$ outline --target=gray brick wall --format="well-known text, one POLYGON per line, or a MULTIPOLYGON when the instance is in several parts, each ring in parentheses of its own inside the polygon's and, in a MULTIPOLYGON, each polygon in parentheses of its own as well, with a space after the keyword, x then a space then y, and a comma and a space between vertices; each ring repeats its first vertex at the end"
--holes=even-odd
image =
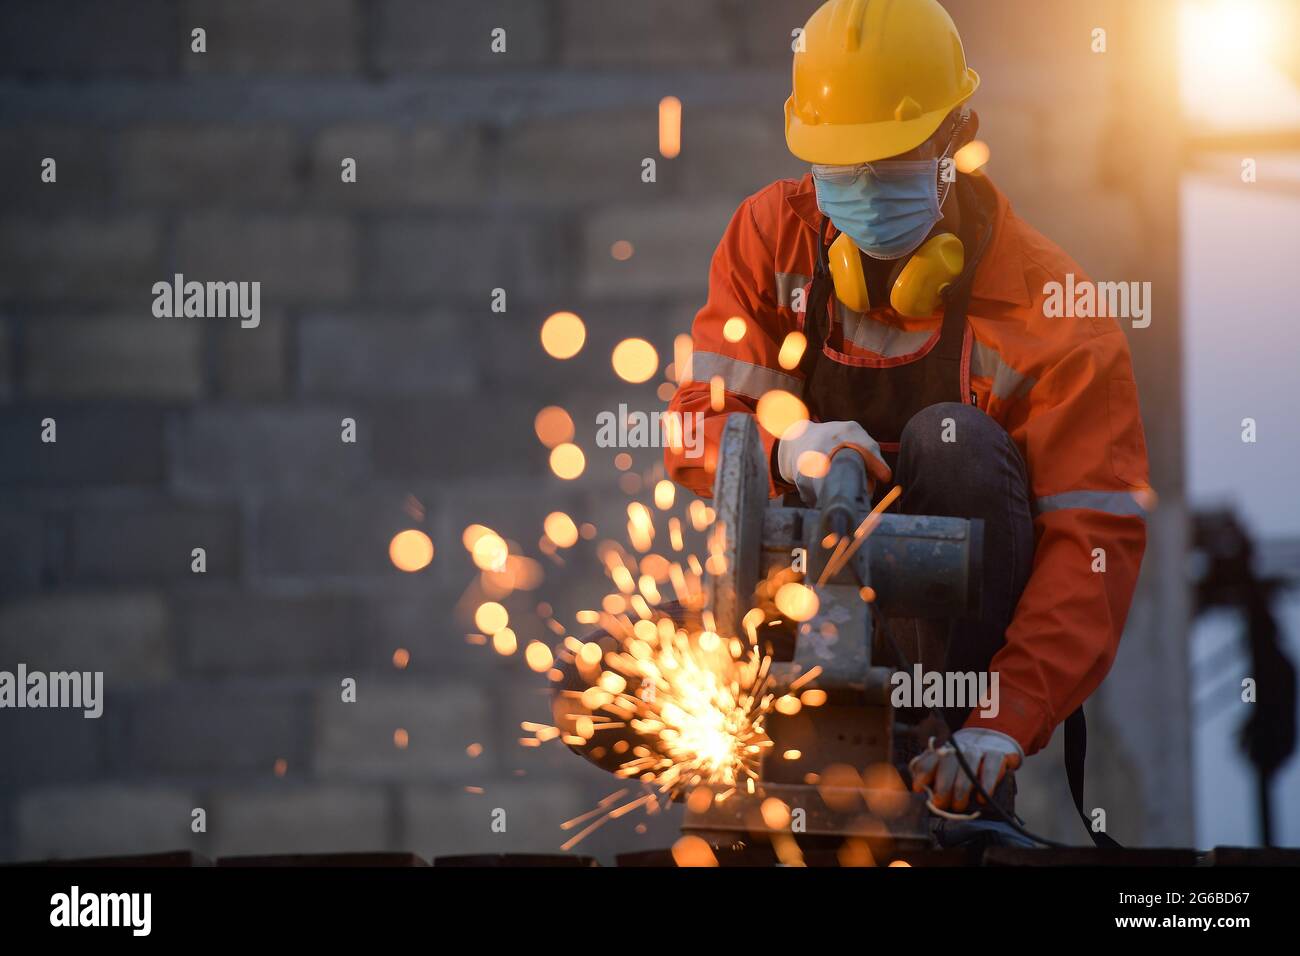
POLYGON ((272 126, 199 126, 178 124, 129 130, 122 135, 119 148, 122 200, 133 208, 167 205, 188 208, 205 205, 252 205, 259 208, 289 204, 299 199, 302 188, 298 170, 300 164, 297 139, 289 129, 272 126))
POLYGON ((183 402, 198 399, 202 395, 201 326, 176 324, 160 326, 157 319, 139 312, 90 318, 48 318, 28 328, 24 347, 26 394, 39 399, 134 399, 183 402))
MULTIPOLYGON (((149 287, 161 276, 161 245, 159 224, 138 214, 102 217, 7 217, 0 230, 0 285, 8 297, 47 301, 110 302, 150 302, 149 287)), ((38 174, 39 164, 27 173, 33 180, 38 174)), ((57 190, 58 183, 48 185, 57 190)))
POLYGON ((6 601, 0 612, 0 652, 8 663, 23 661, 32 669, 47 671, 79 670, 104 671, 106 681, 117 688, 162 682, 176 674, 169 606, 159 593, 122 589, 111 591, 66 593, 38 592, 6 601))
POLYGON ((219 856, 262 855, 278 853, 375 852, 375 848, 386 846, 393 838, 391 799, 383 787, 307 786, 285 783, 278 785, 219 790, 212 795, 207 845, 209 853, 219 856))
POLYGON ((357 291, 358 256, 356 226, 338 217, 312 214, 281 216, 255 212, 247 213, 218 212, 183 216, 176 230, 175 269, 190 279, 208 280, 209 276, 240 281, 261 281, 263 301, 274 304, 290 302, 336 302, 345 300, 357 291))
POLYGON ((183 3, 182 20, 186 33, 198 26, 207 30, 207 54, 186 56, 183 61, 186 72, 198 74, 325 74, 354 72, 360 67, 363 7, 354 0, 313 0, 309 11, 294 0, 189 0, 183 3))
POLYGON ((43 859, 147 853, 192 848, 196 837, 190 829, 191 811, 198 805, 196 794, 170 786, 102 784, 83 787, 53 787, 27 790, 16 807, 18 830, 15 855, 20 859, 43 859))
MULTIPOLYGON (((64 713, 0 712, 0 860, 187 848, 210 854, 403 848, 420 853, 554 851, 566 836, 557 825, 616 788, 616 781, 557 747, 519 748, 519 720, 547 718, 543 678, 466 641, 473 574, 459 541, 466 524, 486 522, 531 550, 551 509, 620 529, 624 507, 610 453, 593 448, 594 414, 624 401, 655 408, 654 386, 624 387, 609 370, 609 349, 625 335, 647 336, 667 356, 705 294, 708 259, 737 201, 774 178, 803 172, 784 149, 780 108, 789 86, 790 33, 816 4, 811 0, 667 0, 651 4, 578 0, 13 0, 0 11, 0 665, 106 670, 106 714, 97 722, 64 713), (262 322, 152 317, 152 285, 180 271, 189 279, 261 281, 262 322), (551 476, 531 422, 544 404, 570 408, 589 453, 589 476, 576 486, 551 476), (545 359, 536 340, 541 318, 564 307, 588 321, 589 346, 569 364, 545 359), (438 551, 431 567, 413 576, 394 570, 386 556, 391 535, 412 525, 428 531, 438 551), (655 105, 669 93, 685 102, 682 156, 658 158, 655 105), (190 832, 190 810, 208 809, 208 833, 190 832), (58 183, 40 183, 40 161, 57 158, 58 183), (641 183, 641 159, 657 157, 658 182, 641 183), (339 701, 339 682, 357 679, 358 703, 339 701), (207 549, 207 574, 190 571, 191 548, 207 549), (357 443, 339 441, 341 418, 357 420, 357 443), (194 27, 207 30, 207 54, 189 51, 194 27), (610 243, 632 241, 634 257, 615 262, 610 243), (340 182, 342 159, 357 160, 357 183, 340 182), (44 418, 57 420, 58 443, 40 442, 44 418), (490 831, 494 807, 508 810, 507 832, 490 831), (490 52, 491 31, 506 29, 507 53, 490 52), (508 312, 489 309, 496 287, 508 290, 508 312), (391 663, 399 646, 412 655, 405 671, 391 663)), ((1025 21, 1029 0, 951 4, 985 84, 981 103, 996 176, 1026 213, 1097 272, 1177 244, 1149 234, 1138 199, 1109 185, 1097 157, 1112 103, 1055 116, 1053 99, 1106 88, 1111 63, 1086 59, 1086 24, 1025 21), (1060 60, 1079 69, 1024 72, 1060 60)), ((532 608, 545 599, 567 616, 604 592, 592 557, 545 567, 544 585, 508 601, 521 640, 550 638, 532 608)), ((667 813, 636 835, 633 821, 603 828, 584 849, 603 854, 669 844, 676 815, 667 813)), ((659 456, 637 452, 634 471, 650 472, 659 456)))
POLYGON ((374 41, 371 68, 386 75, 464 69, 508 68, 513 69, 535 67, 549 62, 563 21, 557 19, 553 0, 448 0, 435 6, 418 0, 377 0, 374 11, 374 41), (492 54, 488 39, 497 27, 506 31, 506 55, 492 54))

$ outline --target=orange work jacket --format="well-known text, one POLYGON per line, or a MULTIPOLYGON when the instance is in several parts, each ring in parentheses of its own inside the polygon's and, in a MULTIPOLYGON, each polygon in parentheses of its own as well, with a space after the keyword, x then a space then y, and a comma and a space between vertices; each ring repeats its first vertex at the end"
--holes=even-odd
MULTIPOLYGON (((982 718, 976 708, 966 724, 1007 732, 1030 754, 1046 746, 1055 728, 1096 689, 1113 663, 1138 576, 1146 539, 1145 516, 1151 501, 1144 434, 1126 338, 1113 318, 1048 317, 1044 306, 1052 282, 1073 289, 1090 280, 1065 252, 1019 218, 997 189, 993 231, 973 279, 962 371, 977 406, 1001 424, 1017 444, 1027 464, 1037 541, 1032 573, 991 670, 999 672, 1000 710, 996 717, 982 718)), ((671 412, 704 414, 704 455, 687 456, 682 448, 665 450, 669 476, 698 494, 711 496, 716 447, 729 413, 754 414, 759 397, 772 388, 802 393, 799 368, 783 368, 778 356, 788 333, 803 329, 802 294, 812 276, 822 220, 810 175, 800 180, 780 180, 746 199, 735 213, 712 259, 708 299, 692 323, 693 357, 668 408, 671 412), (724 338, 723 325, 735 315, 747 319, 747 333, 735 343, 724 338), (724 383, 723 408, 714 410, 709 382, 718 375, 724 383)), ((939 329, 942 312, 921 320, 903 318, 886 304, 863 315, 836 305, 837 349, 825 346, 823 362, 896 364, 924 355, 939 329)), ((773 475, 771 495, 788 490, 778 475, 773 475)), ((775 438, 759 426, 770 459, 775 438)))

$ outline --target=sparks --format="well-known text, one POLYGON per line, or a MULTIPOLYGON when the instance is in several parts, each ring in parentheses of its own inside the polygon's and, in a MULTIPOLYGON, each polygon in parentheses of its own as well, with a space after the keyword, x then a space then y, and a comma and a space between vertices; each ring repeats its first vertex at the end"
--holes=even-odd
MULTIPOLYGON (((639 808, 655 814, 673 800, 695 793, 732 792, 740 785, 752 792, 763 753, 772 746, 763 725, 774 708, 774 695, 765 692, 771 659, 738 641, 724 642, 709 630, 688 631, 663 614, 611 632, 619 646, 602 654, 593 642, 575 653, 575 662, 588 684, 585 690, 565 693, 589 712, 566 715, 573 723, 574 734, 559 737, 584 745, 603 732, 626 727, 636 731, 640 744, 629 748, 615 775, 642 785, 642 794, 613 806, 627 791, 619 791, 592 810, 563 825, 566 830, 581 822, 587 824, 561 847, 567 851, 603 824, 639 808)), ((525 722, 523 729, 533 732, 533 747, 558 735, 558 729, 525 722)))
MULTIPOLYGON (((777 609, 753 608, 743 619, 743 633, 723 638, 707 605, 706 577, 726 572, 724 541, 715 511, 699 499, 679 502, 671 484, 648 472, 645 482, 654 506, 634 500, 627 505, 626 543, 604 540, 597 543, 594 556, 612 587, 609 594, 573 615, 577 623, 599 627, 602 635, 591 641, 570 636, 550 603, 538 603, 536 613, 556 641, 521 640, 503 603, 514 587, 489 588, 511 563, 527 560, 513 543, 483 524, 467 527, 462 540, 480 574, 479 586, 468 589, 464 600, 484 643, 506 658, 520 654, 528 668, 563 682, 565 665, 579 678, 560 692, 568 704, 554 715, 559 726, 524 721, 519 745, 533 749, 553 740, 617 759, 611 766, 626 788, 562 827, 573 831, 561 848, 567 851, 604 824, 638 810, 653 815, 698 791, 719 802, 734 792, 754 793, 763 758, 773 747, 764 724, 778 708, 777 695, 768 689, 772 662, 759 635, 777 609), (702 536, 704 541, 687 542, 690 531, 702 536), (704 544, 699 555, 692 553, 692 544, 704 544)), ((539 547, 551 556, 595 537, 596 529, 561 511, 550 511, 543 524, 539 547)), ((799 698, 787 696, 779 707, 802 707, 799 698)), ((567 433, 551 436, 561 441, 573 438, 567 433)))

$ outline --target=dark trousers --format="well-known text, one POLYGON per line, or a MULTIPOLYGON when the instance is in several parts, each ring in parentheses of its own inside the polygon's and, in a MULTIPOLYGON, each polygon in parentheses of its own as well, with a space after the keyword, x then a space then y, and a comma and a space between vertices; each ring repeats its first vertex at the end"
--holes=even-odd
MULTIPOLYGON (((1005 634, 1032 569, 1034 534, 1026 468, 1022 456, 1005 429, 974 406, 958 403, 939 403, 917 413, 909 420, 901 436, 894 481, 903 489, 897 508, 903 513, 982 519, 984 526, 982 609, 978 619, 958 619, 952 623, 944 665, 945 671, 983 672, 1005 640, 1005 634)), ((970 708, 944 710, 944 718, 952 730, 962 727, 970 708)))

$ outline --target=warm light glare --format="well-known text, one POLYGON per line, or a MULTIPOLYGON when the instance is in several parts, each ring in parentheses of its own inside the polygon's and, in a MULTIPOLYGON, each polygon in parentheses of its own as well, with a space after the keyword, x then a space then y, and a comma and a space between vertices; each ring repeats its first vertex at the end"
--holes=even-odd
POLYGON ((964 174, 971 173, 987 164, 990 156, 989 146, 981 140, 974 140, 961 148, 955 153, 953 158, 957 171, 964 174))
POLYGON ((487 531, 476 538, 471 549, 471 557, 476 566, 482 570, 496 572, 504 570, 509 556, 507 543, 495 532, 487 531))
POLYGON ((791 814, 788 806, 781 799, 770 797, 763 801, 760 807, 760 812, 765 825, 771 830, 783 830, 790 824, 791 814))
POLYGON ((629 540, 639 553, 648 551, 653 542, 654 532, 653 518, 648 508, 640 502, 632 502, 627 506, 628 520, 627 528, 629 540))
POLYGON ((810 478, 818 478, 823 477, 829 472, 830 460, 826 454, 817 450, 811 449, 802 453, 798 458, 796 464, 796 469, 800 474, 810 478))
POLYGON ((725 383, 724 378, 720 375, 715 375, 710 378, 710 406, 713 411, 720 412, 724 410, 726 401, 725 392, 725 383))
POLYGON ((659 102, 659 151, 664 158, 671 159, 679 155, 681 148, 681 129, 682 103, 676 96, 666 96, 659 102))
POLYGON ((612 355, 612 365, 619 377, 633 384, 647 381, 654 376, 658 368, 658 356, 653 346, 644 339, 630 338, 622 341, 615 348, 612 355))
POLYGON ((582 349, 586 336, 584 322, 573 312, 557 312, 548 317, 543 324, 541 332, 541 342, 547 354, 556 359, 567 359, 573 357, 582 349))
POLYGON ((1131 491, 1131 495, 1140 507, 1149 514, 1153 512, 1157 509, 1159 501, 1158 496, 1153 488, 1148 487, 1131 491))
POLYGON ((485 602, 478 607, 475 613, 475 623, 478 629, 486 634, 494 635, 508 624, 509 616, 505 607, 496 602, 485 602))
POLYGON ((555 475, 566 480, 573 480, 580 476, 585 469, 585 455, 579 447, 570 443, 565 443, 553 448, 550 457, 550 466, 555 475))
POLYGON ((807 421, 809 416, 808 409, 800 399, 791 393, 780 389, 773 389, 768 391, 759 399, 756 410, 756 416, 760 425, 771 434, 781 438, 792 426, 807 421))
POLYGON ((689 380, 692 366, 693 342, 689 334, 679 334, 674 338, 673 349, 674 356, 671 365, 674 381, 680 382, 689 380))
POLYGON ((462 543, 466 550, 472 553, 474 545, 482 535, 491 533, 492 530, 483 525, 475 523, 467 526, 462 533, 462 543))
POLYGON ((569 441, 574 437, 575 429, 571 416, 564 409, 557 406, 547 406, 537 413, 534 423, 535 432, 542 444, 549 448, 569 441))
POLYGON ((807 345, 807 338, 802 332, 792 331, 785 336, 778 357, 778 361, 782 368, 789 370, 796 368, 802 359, 807 345))
POLYGON ((1295 57, 1294 46, 1300 14, 1293 0, 1184 0, 1179 10, 1180 85, 1185 116, 1207 129, 1255 127, 1270 128, 1300 122, 1300 98, 1280 62, 1282 55, 1295 57))
POLYGON ((579 535, 578 528, 572 519, 566 513, 556 511, 549 514, 544 520, 544 529, 547 536, 557 547, 566 548, 573 546, 577 542, 579 535))
POLYGON ((553 654, 547 645, 539 641, 532 641, 525 650, 525 660, 530 669, 539 673, 549 670, 553 662, 553 654))
POLYGON ((503 656, 513 655, 516 651, 518 646, 517 637, 512 628, 503 627, 492 635, 492 644, 494 651, 503 656))
POLYGON ((655 506, 661 510, 668 510, 672 508, 675 500, 675 495, 676 487, 673 482, 666 479, 662 479, 655 485, 654 494, 655 506))
POLYGON ((434 547, 432 541, 424 532, 414 529, 410 529, 398 533, 391 539, 389 551, 390 558, 395 567, 406 572, 416 572, 430 565, 434 555, 434 547))
POLYGON ((790 582, 781 586, 775 596, 775 604, 782 614, 794 621, 801 622, 809 620, 816 615, 819 608, 819 600, 815 591, 811 588, 796 582, 790 582))
POLYGON ((798 713, 802 709, 802 704, 799 698, 787 694, 777 699, 775 703, 775 708, 777 712, 787 716, 792 716, 798 713))

